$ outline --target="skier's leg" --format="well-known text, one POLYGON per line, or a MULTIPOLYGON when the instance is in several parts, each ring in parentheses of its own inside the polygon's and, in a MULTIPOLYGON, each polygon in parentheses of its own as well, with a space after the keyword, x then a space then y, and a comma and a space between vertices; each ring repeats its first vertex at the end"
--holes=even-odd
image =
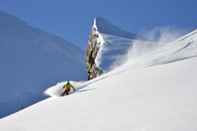
POLYGON ((89 81, 91 78, 89 73, 88 78, 89 81))
POLYGON ((67 90, 63 90, 65 91, 60 95, 65 96, 63 95, 67 94, 67 90))
POLYGON ((62 96, 66 96, 64 95, 67 94, 67 89, 64 89, 63 94, 62 92, 62 96))

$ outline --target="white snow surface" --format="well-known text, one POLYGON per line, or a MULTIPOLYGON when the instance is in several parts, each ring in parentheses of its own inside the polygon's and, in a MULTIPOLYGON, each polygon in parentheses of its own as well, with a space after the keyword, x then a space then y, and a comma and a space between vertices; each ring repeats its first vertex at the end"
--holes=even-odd
MULTIPOLYGON (((138 59, 137 65, 145 65, 146 69, 138 66, 138 68, 133 68, 134 63, 132 59, 126 64, 118 68, 91 81, 78 83, 79 88, 77 92, 65 97, 52 97, 12 115, 9 116, 0 120, 0 130, 5 131, 33 131, 37 130, 50 131, 62 130, 67 131, 120 131, 197 131, 197 94, 196 82, 197 68, 196 48, 197 40, 196 31, 191 33, 146 55, 138 59)), ((62 86, 61 82, 48 90, 49 92, 53 91, 62 86)))
POLYGON ((133 70, 129 68, 125 71, 115 75, 110 75, 104 79, 101 78, 96 80, 85 87, 85 89, 90 91, 79 93, 75 93, 66 97, 56 98, 53 97, 41 102, 15 114, 0 120, 0 130, 9 131, 29 131, 42 130, 46 131, 63 130, 68 131, 72 130, 89 131, 107 131, 111 130, 116 131, 122 130, 123 131, 193 131, 197 130, 197 105, 196 101, 197 97, 196 94, 197 90, 196 86, 197 62, 197 58, 190 59, 165 65, 151 67, 138 70, 133 70))

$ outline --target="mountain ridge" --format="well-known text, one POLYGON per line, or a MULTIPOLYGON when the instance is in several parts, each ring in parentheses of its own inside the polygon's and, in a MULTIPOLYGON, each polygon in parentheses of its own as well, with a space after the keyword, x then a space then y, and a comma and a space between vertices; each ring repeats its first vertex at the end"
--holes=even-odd
POLYGON ((97 27, 99 32, 102 33, 109 34, 117 36, 124 37, 130 39, 134 39, 138 38, 137 34, 131 33, 122 29, 117 26, 113 24, 109 21, 103 17, 95 17, 94 19, 94 23, 97 27))

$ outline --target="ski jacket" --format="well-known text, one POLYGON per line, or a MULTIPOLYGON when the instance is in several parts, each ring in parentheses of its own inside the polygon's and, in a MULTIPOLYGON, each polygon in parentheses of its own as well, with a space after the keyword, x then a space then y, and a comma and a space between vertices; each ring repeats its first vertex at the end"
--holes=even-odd
POLYGON ((72 90, 71 89, 75 90, 73 86, 69 83, 68 83, 64 85, 63 88, 68 91, 72 90))

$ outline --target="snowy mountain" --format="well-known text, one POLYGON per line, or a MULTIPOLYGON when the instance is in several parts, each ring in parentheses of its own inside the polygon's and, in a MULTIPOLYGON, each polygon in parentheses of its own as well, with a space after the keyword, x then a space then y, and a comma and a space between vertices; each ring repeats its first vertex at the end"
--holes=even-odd
POLYGON ((49 86, 59 81, 68 79, 77 80, 86 80, 86 75, 85 66, 83 60, 83 52, 77 47, 61 38, 54 35, 32 27, 23 21, 14 16, 12 16, 3 12, 0 12, 0 73, 0 91, 0 117, 2 117, 19 110, 43 99, 47 97, 42 92, 49 86))
MULTIPOLYGON (((52 97, 12 115, 0 120, 0 130, 13 131, 27 131, 44 130, 49 131, 60 130, 101 131, 107 131, 111 130, 116 131, 193 131, 197 130, 197 109, 196 94, 197 90, 196 86, 197 62, 197 32, 195 31, 186 35, 171 43, 162 46, 149 52, 147 55, 143 55, 137 59, 136 63, 138 68, 133 68, 134 64, 133 59, 129 59, 127 63, 97 78, 87 82, 72 82, 77 86, 78 90, 76 93, 63 97, 52 97), (140 64, 143 66, 139 68, 140 64)), ((61 89, 62 84, 61 83, 49 89, 61 89)))
POLYGON ((89 58, 93 49, 93 57, 95 61, 95 66, 94 68, 96 73, 98 68, 106 72, 110 71, 119 66, 124 65, 130 58, 132 63, 137 65, 137 61, 142 64, 143 62, 145 67, 148 63, 149 60, 151 66, 152 63, 154 65, 184 59, 188 57, 196 56, 196 33, 197 31, 194 31, 176 40, 168 42, 159 43, 158 41, 148 40, 139 35, 127 32, 112 24, 103 18, 95 18, 89 40, 88 44, 88 48, 86 57, 88 62, 89 58))

